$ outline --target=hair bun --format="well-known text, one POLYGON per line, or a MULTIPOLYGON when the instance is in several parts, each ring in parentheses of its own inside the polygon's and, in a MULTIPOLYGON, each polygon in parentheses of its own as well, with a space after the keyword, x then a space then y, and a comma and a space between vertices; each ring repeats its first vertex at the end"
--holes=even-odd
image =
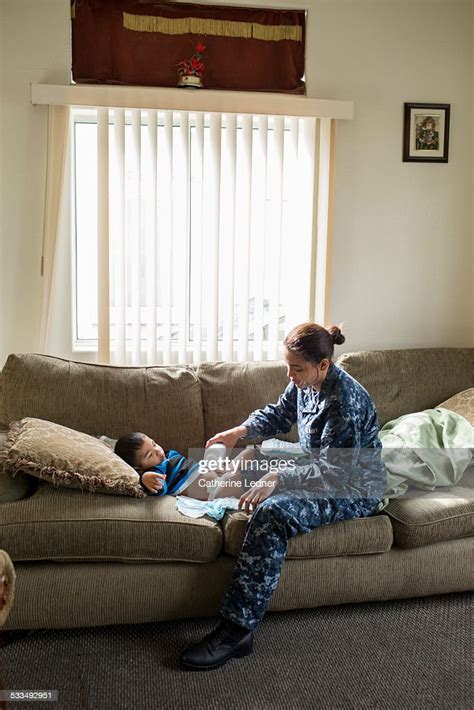
POLYGON ((343 344, 345 341, 345 337, 342 333, 341 329, 338 327, 334 325, 332 325, 327 329, 329 333, 330 334, 334 344, 339 345, 343 344))

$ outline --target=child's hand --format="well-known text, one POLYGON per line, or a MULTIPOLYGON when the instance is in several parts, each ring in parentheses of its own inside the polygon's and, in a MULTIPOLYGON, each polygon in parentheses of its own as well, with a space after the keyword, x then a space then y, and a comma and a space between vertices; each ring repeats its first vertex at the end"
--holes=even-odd
POLYGON ((148 471, 143 474, 141 479, 144 486, 151 492, 156 493, 160 491, 163 487, 163 482, 166 477, 164 474, 160 474, 153 471, 148 471))

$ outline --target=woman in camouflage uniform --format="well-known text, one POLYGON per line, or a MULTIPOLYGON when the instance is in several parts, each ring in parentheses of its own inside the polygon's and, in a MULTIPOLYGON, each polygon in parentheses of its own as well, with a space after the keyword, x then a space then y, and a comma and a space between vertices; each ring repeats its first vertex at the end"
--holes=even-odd
POLYGON ((284 355, 290 382, 278 401, 252 413, 241 425, 213 436, 206 445, 220 441, 232 449, 239 439, 269 438, 278 433, 286 433, 297 423, 300 444, 306 455, 292 468, 272 470, 260 478, 259 485, 251 487, 240 499, 240 506, 249 512, 255 506, 232 577, 220 607, 221 622, 217 629, 182 654, 183 666, 197 670, 206 670, 219 667, 231 658, 248 655, 252 650, 253 632, 261 622, 278 582, 285 557, 289 538, 325 524, 374 515, 381 507, 386 485, 386 473, 381 456, 381 445, 378 435, 379 427, 374 402, 363 386, 332 362, 334 344, 342 344, 345 339, 338 327, 332 326, 328 329, 313 323, 306 323, 294 328, 284 339, 284 355))

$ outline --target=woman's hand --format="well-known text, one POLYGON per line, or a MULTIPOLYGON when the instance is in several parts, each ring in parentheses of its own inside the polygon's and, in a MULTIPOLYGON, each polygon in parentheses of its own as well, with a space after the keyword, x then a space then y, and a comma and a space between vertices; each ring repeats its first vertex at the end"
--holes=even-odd
POLYGON ((148 471, 143 474, 141 479, 144 486, 151 492, 156 493, 160 491, 163 487, 163 482, 166 477, 165 474, 160 474, 153 471, 148 471))
POLYGON ((216 434, 208 440, 206 444, 206 448, 213 444, 217 443, 221 443, 225 444, 228 449, 233 449, 238 440, 246 435, 247 431, 246 427, 241 425, 224 431, 216 434))
POLYGON ((278 471, 271 471, 263 476, 245 493, 239 498, 239 508, 245 512, 250 513, 255 509, 257 505, 272 495, 275 491, 275 489, 278 484, 278 471))

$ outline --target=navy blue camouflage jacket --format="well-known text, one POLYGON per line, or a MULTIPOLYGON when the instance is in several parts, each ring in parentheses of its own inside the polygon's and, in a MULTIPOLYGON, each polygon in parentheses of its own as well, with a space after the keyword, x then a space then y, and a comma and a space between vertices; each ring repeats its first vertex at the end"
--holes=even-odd
POLYGON ((378 435, 379 427, 375 405, 371 397, 362 385, 332 362, 319 392, 312 388, 298 389, 291 381, 276 403, 255 411, 242 423, 247 429, 246 439, 269 438, 279 433, 287 433, 297 423, 300 446, 306 455, 293 461, 293 465, 279 468, 278 490, 305 488, 336 498, 383 498, 386 487, 386 470, 381 457, 381 443, 378 435))

